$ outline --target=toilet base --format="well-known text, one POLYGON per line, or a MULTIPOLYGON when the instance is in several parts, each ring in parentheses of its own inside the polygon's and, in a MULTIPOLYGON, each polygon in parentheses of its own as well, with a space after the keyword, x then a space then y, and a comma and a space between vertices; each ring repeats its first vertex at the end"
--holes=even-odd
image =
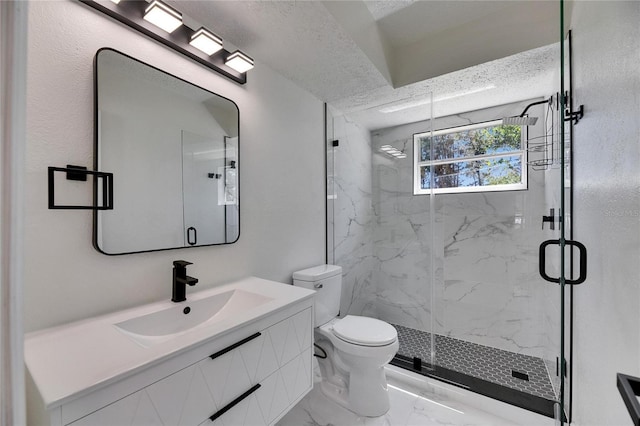
POLYGON ((332 401, 360 416, 369 417, 378 417, 384 415, 390 407, 384 366, 374 366, 360 359, 349 360, 350 367, 346 366, 344 357, 351 358, 346 354, 339 355, 332 344, 327 339, 320 339, 319 344, 327 353, 327 358, 318 360, 322 379, 319 384, 322 393, 332 401), (362 368, 353 367, 359 360, 362 368))
POLYGON ((384 368, 380 367, 377 371, 352 371, 350 375, 349 392, 349 400, 353 412, 369 417, 376 417, 384 415, 389 409, 390 405, 384 368))
POLYGON ((352 380, 348 387, 339 385, 323 378, 319 384, 321 391, 327 398, 354 413, 360 416, 367 417, 378 417, 388 413, 390 406, 386 385, 382 388, 378 387, 378 392, 372 392, 370 387, 368 392, 361 393, 361 385, 367 386, 364 380, 360 381, 356 380, 355 387, 352 380))

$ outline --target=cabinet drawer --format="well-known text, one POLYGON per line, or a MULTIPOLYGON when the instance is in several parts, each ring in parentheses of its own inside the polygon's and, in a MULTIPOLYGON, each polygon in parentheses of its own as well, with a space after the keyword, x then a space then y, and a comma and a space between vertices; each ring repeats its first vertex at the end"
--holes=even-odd
POLYGON ((260 426, 272 424, 280 418, 292 404, 296 402, 312 388, 312 370, 311 366, 312 358, 311 349, 307 349, 292 359, 280 369, 276 371, 262 381, 255 390, 213 421, 208 419, 201 424, 201 426, 260 426))
POLYGON ((240 425, 268 425, 312 386, 311 370, 311 307, 256 333, 248 336, 206 358, 82 418, 70 424, 75 426, 154 425, 190 425, 209 424, 233 426, 240 425), (257 384, 261 384, 256 390, 229 409, 224 408, 257 384), (221 410, 226 412, 212 422, 208 418, 221 410))
POLYGON ((143 423, 137 419, 140 419, 156 413, 147 395, 142 391, 133 394, 76 421, 70 424, 74 426, 97 426, 130 425, 135 426, 145 424, 161 424, 157 418, 151 420, 143 423))
POLYGON ((290 362, 302 352, 311 347, 311 309, 307 309, 275 324, 263 331, 256 337, 223 354, 202 360, 197 364, 212 395, 216 409, 220 409, 256 384, 261 382, 282 367, 290 362))
POLYGON ((145 388, 88 415, 72 423, 73 426, 107 426, 124 425, 139 426, 162 425, 196 425, 208 416, 212 402, 205 383, 197 372, 196 366, 192 365, 169 376, 145 388))

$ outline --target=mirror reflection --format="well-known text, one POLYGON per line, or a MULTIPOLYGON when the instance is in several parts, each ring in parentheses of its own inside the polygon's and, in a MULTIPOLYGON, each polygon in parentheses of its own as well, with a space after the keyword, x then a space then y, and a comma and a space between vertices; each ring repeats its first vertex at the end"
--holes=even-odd
POLYGON ((238 151, 239 147, 239 110, 234 102, 150 66, 111 49, 101 49, 96 56, 96 170, 108 170, 114 173, 114 210, 97 212, 94 223, 94 246, 104 254, 121 254, 196 246, 234 243, 239 237, 238 151))

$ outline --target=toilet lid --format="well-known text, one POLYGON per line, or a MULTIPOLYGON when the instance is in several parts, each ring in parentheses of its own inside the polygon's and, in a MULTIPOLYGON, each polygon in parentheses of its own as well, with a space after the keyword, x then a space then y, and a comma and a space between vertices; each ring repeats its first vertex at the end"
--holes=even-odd
POLYGON ((397 332, 395 328, 386 322, 376 319, 365 317, 348 315, 333 325, 333 333, 341 339, 354 344, 366 346, 383 346, 393 343, 397 338, 397 332))

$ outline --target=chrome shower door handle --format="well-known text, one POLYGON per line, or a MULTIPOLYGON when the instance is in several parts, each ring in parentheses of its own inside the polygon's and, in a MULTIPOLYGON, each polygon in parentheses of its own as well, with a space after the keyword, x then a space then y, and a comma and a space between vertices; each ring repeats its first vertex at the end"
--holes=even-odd
MULTIPOLYGON (((577 241, 565 240, 565 246, 577 247, 580 255, 579 268, 579 275, 577 279, 565 279, 565 284, 574 285, 583 283, 587 277, 587 249, 583 244, 577 241)), ((539 253, 539 272, 542 278, 550 282, 559 283, 561 278, 553 278, 546 274, 546 248, 550 245, 560 245, 560 240, 547 240, 540 244, 539 253)))

